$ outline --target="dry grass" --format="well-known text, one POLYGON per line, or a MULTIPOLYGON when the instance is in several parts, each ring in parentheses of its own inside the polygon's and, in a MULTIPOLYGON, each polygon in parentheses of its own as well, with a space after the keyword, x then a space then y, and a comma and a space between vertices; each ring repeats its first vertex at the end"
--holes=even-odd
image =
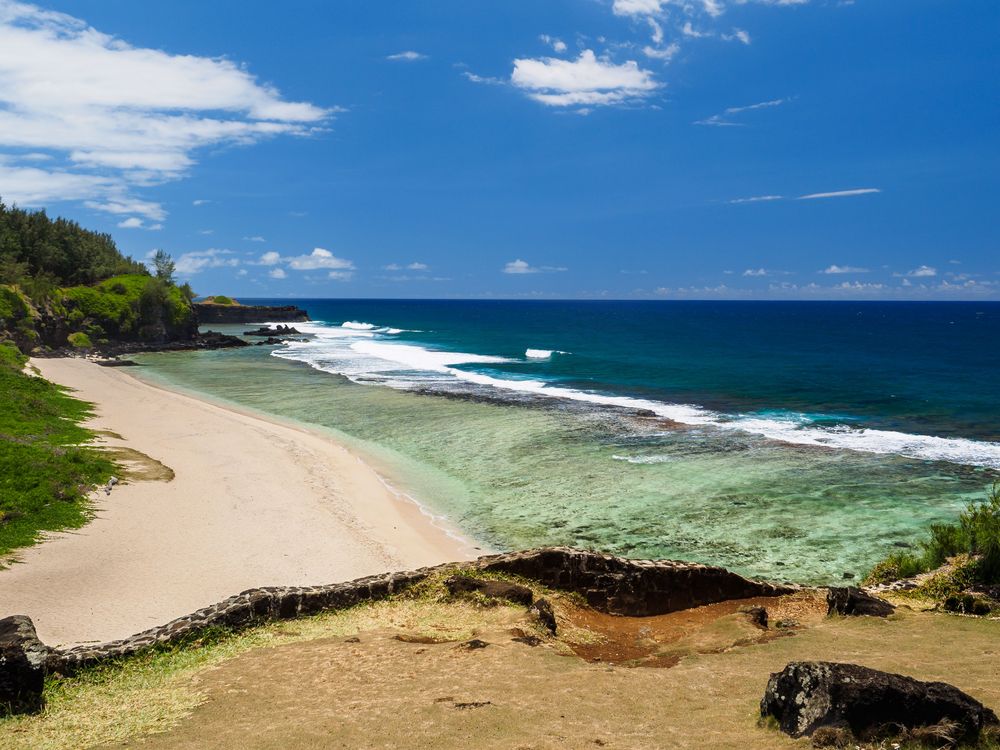
POLYGON ((595 615, 571 599, 536 590, 552 599, 560 625, 559 639, 549 638, 527 618, 525 608, 450 599, 434 580, 412 596, 301 620, 278 623, 165 653, 157 653, 50 686, 48 708, 38 716, 0 722, 0 748, 76 748, 131 745, 141 738, 143 748, 430 748, 622 748, 801 748, 810 746, 758 725, 757 706, 769 675, 795 659, 840 660, 954 684, 996 709, 1000 704, 1000 685, 995 672, 1000 622, 905 610, 889 619, 815 617, 816 603, 801 595, 768 602, 773 622, 785 613, 801 623, 783 638, 755 628, 729 603, 658 618, 617 618, 595 615), (628 668, 625 663, 652 665, 666 652, 678 658, 658 662, 670 669, 628 668), (475 637, 489 646, 470 650, 460 644, 475 637), (536 635, 541 644, 533 647, 511 636, 536 635), (635 647, 653 656, 645 661, 628 658, 635 647), (591 645, 601 661, 577 656, 591 645))

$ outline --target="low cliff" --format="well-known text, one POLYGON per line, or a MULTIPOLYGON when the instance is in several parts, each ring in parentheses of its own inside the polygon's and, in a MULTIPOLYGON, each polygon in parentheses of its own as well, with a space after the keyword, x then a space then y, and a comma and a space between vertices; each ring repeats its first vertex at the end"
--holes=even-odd
POLYGON ((284 306, 226 305, 203 303, 195 303, 194 307, 197 318, 200 325, 221 324, 248 324, 268 322, 305 322, 310 320, 305 311, 293 305, 284 306))

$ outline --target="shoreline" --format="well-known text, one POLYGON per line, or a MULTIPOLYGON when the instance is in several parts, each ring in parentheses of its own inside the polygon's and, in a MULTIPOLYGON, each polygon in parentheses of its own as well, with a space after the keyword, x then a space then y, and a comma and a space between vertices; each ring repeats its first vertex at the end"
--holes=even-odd
POLYGON ((26 614, 34 620, 40 637, 48 643, 68 645, 107 641, 125 637, 252 587, 326 584, 376 574, 471 558, 485 552, 404 493, 395 489, 358 455, 326 434, 244 412, 141 380, 117 368, 107 368, 80 358, 31 360, 45 378, 73 389, 74 395, 95 405, 95 415, 86 425, 102 433, 94 444, 137 451, 171 468, 176 476, 170 481, 128 481, 93 496, 93 519, 81 529, 46 535, 37 545, 17 551, 14 565, 0 571, 0 594, 7 614, 26 614))

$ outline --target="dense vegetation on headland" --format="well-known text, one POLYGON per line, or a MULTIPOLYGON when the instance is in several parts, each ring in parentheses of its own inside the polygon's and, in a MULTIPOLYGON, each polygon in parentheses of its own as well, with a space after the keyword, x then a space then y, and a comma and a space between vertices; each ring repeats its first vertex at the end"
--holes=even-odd
POLYGON ((137 341, 158 342, 191 338, 196 331, 196 320, 191 304, 194 295, 188 284, 177 286, 173 280, 173 262, 161 250, 153 260, 155 271, 152 275, 145 265, 121 254, 110 235, 88 231, 70 220, 49 218, 44 211, 33 212, 6 206, 0 201, 0 341, 11 340, 25 353, 40 347, 85 349, 115 341, 137 341))
POLYGON ((88 518, 87 493, 96 485, 107 481, 114 467, 111 461, 96 450, 85 445, 94 435, 79 424, 90 414, 90 405, 68 395, 62 387, 23 372, 27 359, 12 343, 0 343, 0 555, 35 541, 40 531, 80 527, 88 518))

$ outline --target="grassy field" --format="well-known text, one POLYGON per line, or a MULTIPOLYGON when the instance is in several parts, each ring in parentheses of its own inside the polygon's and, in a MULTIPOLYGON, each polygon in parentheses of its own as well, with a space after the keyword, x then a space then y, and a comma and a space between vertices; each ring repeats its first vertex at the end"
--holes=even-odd
POLYGON ((116 467, 108 457, 86 445, 94 435, 80 424, 91 414, 91 405, 72 397, 60 386, 22 372, 27 359, 11 345, 0 344, 0 556, 37 541, 40 532, 81 527, 88 519, 87 493, 96 485, 107 481, 116 467))

